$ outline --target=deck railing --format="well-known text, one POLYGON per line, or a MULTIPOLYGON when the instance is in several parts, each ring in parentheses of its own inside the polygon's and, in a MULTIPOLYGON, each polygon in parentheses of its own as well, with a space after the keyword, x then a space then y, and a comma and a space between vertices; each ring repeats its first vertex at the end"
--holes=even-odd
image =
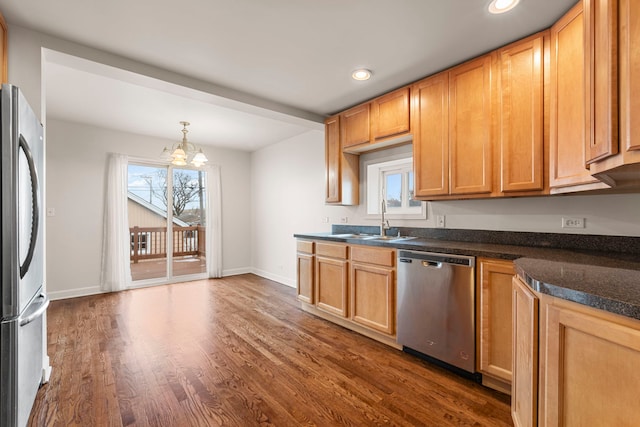
MULTIPOLYGON (((136 263, 140 260, 163 258, 167 256, 167 227, 141 227, 135 226, 130 228, 130 247, 131 261, 136 263)), ((172 253, 174 257, 180 256, 195 255, 200 256, 205 254, 205 227, 201 226, 178 227, 173 226, 173 249, 172 253)))

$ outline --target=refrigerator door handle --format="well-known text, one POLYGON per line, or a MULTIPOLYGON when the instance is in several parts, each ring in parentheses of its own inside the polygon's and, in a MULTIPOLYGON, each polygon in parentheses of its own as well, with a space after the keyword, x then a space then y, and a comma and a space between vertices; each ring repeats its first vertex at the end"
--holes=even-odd
POLYGON ((49 305, 50 301, 43 292, 39 297, 44 299, 39 307, 32 313, 28 316, 20 320, 19 326, 24 326, 32 322, 38 318, 38 317, 42 316, 47 309, 49 305))
POLYGON ((23 151, 27 159, 32 188, 32 222, 31 233, 28 251, 24 261, 22 265, 20 265, 20 277, 22 280, 28 271, 35 251, 37 238, 39 229, 40 214, 39 199, 39 190, 38 177, 36 167, 30 147, 25 140, 22 135, 20 135, 19 142, 19 146, 23 151))

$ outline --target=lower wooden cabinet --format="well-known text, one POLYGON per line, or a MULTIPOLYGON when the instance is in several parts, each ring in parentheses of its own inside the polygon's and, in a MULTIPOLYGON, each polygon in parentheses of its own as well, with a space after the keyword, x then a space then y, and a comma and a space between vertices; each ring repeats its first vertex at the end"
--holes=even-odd
POLYGON ((314 247, 314 241, 299 240, 297 243, 296 268, 297 272, 297 296, 299 300, 310 304, 314 304, 314 284, 315 280, 314 275, 315 264, 314 247))
POLYGON ((477 258, 477 293, 477 326, 478 370, 483 374, 483 385, 508 393, 511 391, 512 372, 512 283, 515 272, 512 261, 484 258, 477 258))
POLYGON ((515 276, 513 282, 513 368, 511 402, 512 418, 516 427, 528 427, 537 426, 537 401, 538 379, 538 299, 525 283, 515 276))
POLYGON ((316 242, 315 287, 315 299, 317 308, 332 314, 343 317, 348 317, 348 262, 347 258, 348 254, 348 247, 344 244, 316 242))
POLYGON ((351 294, 351 319, 358 324, 389 335, 394 335, 396 315, 395 251, 390 249, 351 246, 350 284, 351 294))
POLYGON ((640 422, 640 321, 626 318, 576 304, 554 299, 541 299, 541 313, 546 313, 546 331, 541 330, 540 357, 541 369, 539 415, 540 425, 577 426, 638 426, 640 422))
POLYGON ((514 364, 512 394, 512 415, 515 426, 637 426, 640 419, 640 321, 546 295, 535 293, 520 278, 513 278, 514 303, 514 364))
POLYGON ((297 293, 303 309, 319 316, 394 347, 399 348, 395 340, 396 316, 396 251, 391 248, 374 247, 363 245, 350 245, 335 242, 303 240, 297 240, 297 293))

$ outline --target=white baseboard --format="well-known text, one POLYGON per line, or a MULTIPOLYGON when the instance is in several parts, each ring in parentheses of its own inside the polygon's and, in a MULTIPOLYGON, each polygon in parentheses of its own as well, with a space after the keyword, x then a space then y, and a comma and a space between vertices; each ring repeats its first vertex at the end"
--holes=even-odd
POLYGON ((244 274, 252 273, 252 269, 249 267, 245 267, 243 268, 231 269, 227 270, 223 270, 222 275, 222 277, 237 275, 244 274))
POLYGON ((47 294, 50 300, 55 300, 71 298, 93 295, 104 293, 99 286, 94 286, 90 287, 79 288, 61 291, 51 291, 47 290, 47 294))
POLYGON ((283 276, 281 276, 262 270, 258 269, 252 269, 251 273, 280 283, 290 287, 296 288, 295 278, 294 280, 283 276))

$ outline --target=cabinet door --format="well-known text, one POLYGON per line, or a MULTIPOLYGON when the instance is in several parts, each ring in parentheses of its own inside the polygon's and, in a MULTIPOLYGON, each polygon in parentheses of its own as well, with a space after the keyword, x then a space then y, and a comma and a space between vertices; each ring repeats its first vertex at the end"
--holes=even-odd
POLYGON ((395 276, 394 269, 353 262, 351 266, 351 317, 354 322, 372 329, 391 335, 395 334, 395 276))
POLYGON ((617 23, 618 13, 618 0, 584 0, 585 70, 585 89, 587 96, 586 120, 587 153, 586 164, 614 155, 618 152, 618 60, 617 55, 618 27, 617 23))
POLYGON ((629 153, 634 152, 635 157, 624 163, 640 163, 640 2, 636 0, 620 0, 620 22, 620 79, 621 149, 629 153))
POLYGON ((346 260, 316 256, 316 266, 315 270, 316 278, 315 282, 316 286, 316 292, 315 296, 317 308, 338 316, 347 317, 348 313, 348 263, 346 260))
POLYGON ((499 100, 500 116, 500 142, 501 192, 542 190, 544 186, 544 123, 543 118, 544 62, 544 35, 540 34, 533 38, 529 38, 501 50, 499 54, 500 70, 499 100))
POLYGON ((310 304, 314 304, 314 286, 313 288, 314 280, 314 263, 315 259, 314 255, 302 253, 297 253, 297 296, 299 300, 310 304))
MULTIPOLYGON (((545 409, 541 414, 541 424, 553 426, 637 426, 640 418, 640 322, 635 322, 635 327, 601 318, 586 312, 580 312, 558 305, 548 305, 547 310, 546 350, 543 354, 546 376, 541 394, 545 409)), ((587 309, 596 313, 596 309, 587 309)))
POLYGON ((480 305, 480 321, 479 325, 480 339, 480 370, 486 374, 504 381, 510 384, 512 379, 512 345, 513 341, 512 330, 512 281, 515 274, 513 262, 509 261, 482 259, 478 258, 479 270, 478 277, 480 305))
POLYGON ((551 75, 550 138, 550 188, 596 183, 598 181, 591 176, 589 170, 585 167, 586 155, 586 109, 585 88, 583 23, 582 2, 580 2, 556 23, 551 29, 551 75))
POLYGON ((410 128, 409 101, 409 88, 402 88, 373 100, 371 104, 371 114, 373 126, 373 139, 380 139, 400 135, 409 132, 410 128))
POLYGON ((340 116, 336 116, 328 117, 325 121, 325 183, 326 187, 325 194, 325 202, 329 204, 354 205, 358 205, 359 201, 359 160, 357 155, 345 153, 343 152, 340 137, 340 116))
POLYGON ((415 197, 422 198, 437 195, 449 195, 449 133, 448 116, 449 112, 448 91, 449 74, 444 72, 416 83, 412 88, 413 151, 414 163, 415 197))
POLYGON ((513 277, 513 371, 511 405, 513 422, 516 427, 532 427, 537 426, 538 358, 538 299, 520 279, 513 277))
POLYGON ((449 72, 449 139, 450 161, 450 194, 467 194, 488 193, 492 192, 492 154, 491 69, 492 59, 490 55, 486 55, 455 68, 449 72))
POLYGON ((341 194, 340 190, 341 184, 340 161, 341 152, 340 141, 340 123, 339 116, 333 116, 325 120, 325 142, 326 194, 325 201, 328 203, 339 203, 341 200, 341 194))
POLYGON ((341 136, 343 149, 347 149, 354 146, 362 144, 369 143, 370 139, 370 103, 365 104, 354 107, 346 111, 341 114, 341 136))

